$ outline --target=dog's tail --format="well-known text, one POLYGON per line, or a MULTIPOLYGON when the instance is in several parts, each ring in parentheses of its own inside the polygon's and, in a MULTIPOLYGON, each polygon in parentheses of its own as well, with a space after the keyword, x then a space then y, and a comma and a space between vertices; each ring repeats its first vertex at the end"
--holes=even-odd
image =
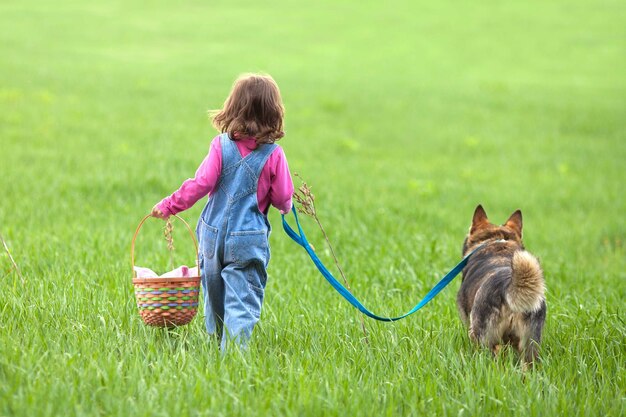
POLYGON ((539 310, 545 298, 544 291, 545 293, 544 277, 539 262, 533 255, 526 251, 522 250, 514 252, 511 264, 512 270, 512 280, 506 295, 507 302, 512 310, 520 313, 529 312, 533 312, 539 310))

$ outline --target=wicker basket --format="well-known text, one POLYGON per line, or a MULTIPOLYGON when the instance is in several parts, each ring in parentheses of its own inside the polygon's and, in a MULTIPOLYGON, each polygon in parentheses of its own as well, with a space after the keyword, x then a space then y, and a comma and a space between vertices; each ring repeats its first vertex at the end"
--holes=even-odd
MULTIPOLYGON (((133 237, 131 247, 131 264, 133 272, 133 282, 138 311, 145 324, 158 327, 168 327, 181 326, 189 323, 197 313, 200 285, 200 276, 195 277, 141 278, 136 278, 134 251, 136 238, 143 224, 150 215, 146 215, 140 222, 133 237)), ((173 215, 187 227, 196 249, 196 259, 199 265, 198 245, 193 231, 183 219, 175 215, 173 215)))

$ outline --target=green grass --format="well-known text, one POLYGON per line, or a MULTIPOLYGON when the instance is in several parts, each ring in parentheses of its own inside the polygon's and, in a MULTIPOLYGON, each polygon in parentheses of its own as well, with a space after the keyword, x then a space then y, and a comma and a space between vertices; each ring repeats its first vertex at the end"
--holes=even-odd
MULTIPOLYGON (((626 110, 626 8, 621 1, 445 2, 305 2, 284 0, 279 2, 81 2, 3 1, 0 8, 0 230, 23 273, 25 284, 10 269, 7 255, 0 253, 0 416, 111 415, 115 416, 416 415, 624 415, 626 406, 625 246, 626 110), (502 222, 518 207, 524 212, 525 245, 542 260, 548 288, 548 311, 540 367, 524 376, 510 354, 497 360, 471 346, 455 308, 456 281, 421 312, 394 324, 366 321, 371 344, 364 345, 357 313, 326 284, 300 249, 281 232, 278 213, 272 212, 272 258, 263 313, 249 352, 221 355, 205 336, 202 317, 170 333, 145 327, 137 315, 130 278, 129 242, 142 215, 195 171, 214 135, 205 111, 220 106, 239 72, 269 71, 281 86, 287 110, 285 148, 291 167, 313 185, 321 217, 357 296, 376 313, 393 316, 407 311, 460 258, 460 248, 475 206, 482 202, 493 221, 502 222)), ((165 268, 168 259, 156 219, 143 228, 137 246, 138 264, 165 268)), ((177 228, 178 261, 192 263, 193 251, 181 228, 177 228)), ((312 220, 305 219, 304 227, 326 262, 332 261, 312 220)), ((182 216, 194 226, 204 203, 200 202, 182 216)))

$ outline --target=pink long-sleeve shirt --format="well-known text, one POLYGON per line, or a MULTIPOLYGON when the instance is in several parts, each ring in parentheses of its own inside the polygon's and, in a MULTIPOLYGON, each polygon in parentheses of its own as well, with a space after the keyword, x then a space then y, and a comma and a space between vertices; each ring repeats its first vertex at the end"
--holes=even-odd
MULTIPOLYGON (((191 207, 200 199, 212 193, 218 182, 222 168, 222 153, 219 135, 211 143, 209 152, 197 170, 194 178, 186 179, 177 191, 165 198, 158 204, 158 208, 167 216, 181 212, 191 207)), ((261 212, 267 214, 270 204, 277 208, 283 213, 289 212, 292 206, 293 184, 285 155, 281 147, 277 146, 266 162, 261 172, 258 183, 257 196, 258 205, 261 212)), ((235 143, 243 158, 251 153, 257 146, 254 137, 239 138, 235 143)))

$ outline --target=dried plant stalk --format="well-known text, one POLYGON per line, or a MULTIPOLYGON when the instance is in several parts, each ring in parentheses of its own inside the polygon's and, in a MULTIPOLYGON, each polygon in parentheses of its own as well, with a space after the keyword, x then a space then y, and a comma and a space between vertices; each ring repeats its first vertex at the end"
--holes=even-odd
POLYGON ((174 240, 172 235, 173 227, 173 226, 170 219, 168 218, 165 225, 164 229, 164 233, 165 239, 167 242, 167 247, 169 252, 170 258, 170 270, 174 270, 173 252, 175 248, 174 245, 174 240))
POLYGON ((7 273, 7 275, 14 270, 15 270, 24 285, 25 281, 25 280, 17 264, 14 260, 2 235, 0 233, 0 239, 2 242, 4 249, 8 256, 13 266, 7 273))
MULTIPOLYGON (((294 199, 300 206, 295 208, 301 213, 312 217, 316 222, 321 231, 330 250, 335 264, 338 269, 348 291, 352 292, 350 285, 339 263, 333 247, 323 226, 317 215, 315 204, 315 197, 311 190, 311 189, 299 174, 295 173, 295 176, 300 179, 302 183, 298 189, 294 193, 294 199)), ((364 340, 366 344, 369 344, 369 340, 367 331, 363 317, 359 314, 362 330, 364 334, 364 340)))

